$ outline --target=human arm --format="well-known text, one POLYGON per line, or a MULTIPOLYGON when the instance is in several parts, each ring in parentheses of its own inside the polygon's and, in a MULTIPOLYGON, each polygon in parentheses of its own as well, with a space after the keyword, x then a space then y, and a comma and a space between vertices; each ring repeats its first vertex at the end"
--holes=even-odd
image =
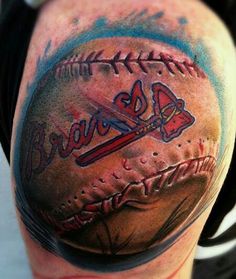
POLYGON ((174 1, 140 3, 139 1, 122 3, 101 1, 97 7, 92 2, 72 1, 51 1, 42 8, 31 42, 23 76, 14 122, 12 157, 17 206, 21 214, 21 224, 34 272, 42 277, 59 278, 80 274, 97 274, 106 271, 102 278, 120 278, 120 271, 132 278, 167 278, 177 271, 189 277, 194 251, 199 235, 226 174, 232 152, 235 129, 231 120, 236 118, 233 111, 235 83, 233 79, 235 64, 235 55, 232 43, 222 23, 205 7, 197 1, 174 1), (222 48, 222 37, 226 44, 222 48), (92 259, 92 253, 98 255, 92 259), (45 271, 40 271, 42 264, 45 271))

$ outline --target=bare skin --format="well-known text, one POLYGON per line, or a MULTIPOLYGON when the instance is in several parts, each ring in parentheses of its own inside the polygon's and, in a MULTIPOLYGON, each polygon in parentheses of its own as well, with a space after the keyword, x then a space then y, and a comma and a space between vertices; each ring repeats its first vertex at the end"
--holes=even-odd
POLYGON ((226 29, 217 17, 198 1, 136 1, 77 1, 56 0, 47 2, 42 8, 31 40, 20 90, 14 121, 12 152, 12 183, 19 215, 19 220, 29 256, 34 278, 122 278, 190 278, 195 249, 200 234, 227 173, 234 143, 236 117, 234 110, 236 84, 233 77, 236 64, 234 46, 226 29))

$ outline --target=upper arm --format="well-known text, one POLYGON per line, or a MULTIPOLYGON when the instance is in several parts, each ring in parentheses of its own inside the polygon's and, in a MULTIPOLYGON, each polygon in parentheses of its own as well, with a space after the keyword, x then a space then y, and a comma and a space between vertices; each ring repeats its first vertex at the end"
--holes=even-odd
MULTIPOLYGON (((233 110, 235 84, 232 77, 235 60, 233 47, 224 28, 213 15, 200 4, 194 1, 183 7, 176 1, 176 14, 170 11, 172 0, 158 6, 154 1, 148 4, 137 2, 137 9, 129 2, 119 3, 102 1, 98 10, 91 1, 88 5, 75 4, 75 12, 65 1, 61 1, 63 15, 53 1, 43 9, 33 36, 27 60, 14 122, 12 157, 14 164, 14 177, 16 185, 16 200, 22 219, 32 238, 49 251, 64 258, 79 267, 100 271, 118 271, 133 268, 157 257, 176 243, 180 242, 185 252, 172 247, 174 256, 184 259, 189 251, 188 245, 194 245, 200 232, 197 227, 194 242, 184 233, 213 201, 220 188, 227 170, 232 150, 235 128, 229 119, 236 119, 233 110), (212 25, 216 24, 221 35, 226 40, 227 50, 222 48, 219 35, 205 23, 207 16, 211 18, 212 25), (225 63, 229 56, 233 57, 230 65, 225 63), (197 9, 203 14, 191 16, 197 9)), ((173 266, 179 265, 180 260, 175 260, 173 266)))

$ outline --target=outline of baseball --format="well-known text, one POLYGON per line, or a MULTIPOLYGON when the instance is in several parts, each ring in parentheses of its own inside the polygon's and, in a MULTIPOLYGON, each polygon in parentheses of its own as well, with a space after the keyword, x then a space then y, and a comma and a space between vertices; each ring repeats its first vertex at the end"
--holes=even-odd
POLYGON ((222 148, 221 110, 215 89, 206 70, 201 62, 201 54, 192 55, 174 43, 170 44, 163 40, 142 36, 132 37, 128 31, 123 31, 122 35, 109 37, 106 27, 115 30, 114 26, 104 25, 99 33, 95 26, 94 37, 88 38, 84 35, 68 48, 62 45, 63 51, 48 63, 46 58, 40 62, 46 69, 36 74, 30 88, 31 93, 23 110, 24 117, 20 128, 18 145, 20 152, 15 173, 18 183, 16 190, 16 201, 23 220, 32 238, 49 251, 61 256, 73 264, 90 269, 113 271, 128 269, 150 260, 166 251, 198 217, 211 202, 217 193, 216 181, 218 176, 217 167, 224 158, 226 150, 222 148), (105 267, 107 260, 111 266, 105 267))

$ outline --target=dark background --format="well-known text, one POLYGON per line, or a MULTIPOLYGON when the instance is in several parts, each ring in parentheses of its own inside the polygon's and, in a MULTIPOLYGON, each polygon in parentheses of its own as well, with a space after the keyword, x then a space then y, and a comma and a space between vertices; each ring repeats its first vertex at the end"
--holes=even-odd
POLYGON ((234 0, 206 0, 202 2, 204 2, 210 7, 222 18, 229 28, 234 38, 235 43, 236 41, 236 1, 234 0))
MULTIPOLYGON (((236 147, 234 150, 233 158, 230 169, 222 189, 205 226, 200 239, 199 244, 206 247, 211 245, 212 241, 208 239, 215 233, 221 222, 227 213, 232 210, 236 203, 236 183, 234 178, 234 174, 236 171, 236 147)), ((211 279, 236 279, 236 248, 223 255, 206 260, 196 260, 194 265, 193 274, 193 279, 200 279, 204 278, 211 279)), ((228 27, 236 43, 236 0, 205 0, 204 2, 209 6, 221 17, 228 27)), ((236 224, 234 224, 222 235, 218 239, 215 244, 227 243, 231 240, 236 238, 236 224)), ((235 70, 235 76, 236 74, 236 68, 235 70)))

